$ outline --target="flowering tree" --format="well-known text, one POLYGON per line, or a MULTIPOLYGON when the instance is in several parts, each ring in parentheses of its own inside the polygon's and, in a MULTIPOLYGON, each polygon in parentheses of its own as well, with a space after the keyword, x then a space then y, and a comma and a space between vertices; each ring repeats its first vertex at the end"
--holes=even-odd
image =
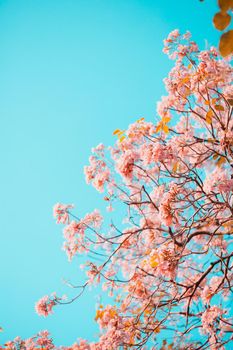
MULTIPOLYGON (((175 29, 165 41, 164 52, 175 61, 175 66, 164 81, 168 94, 158 103, 157 110, 159 121, 154 124, 141 119, 129 126, 127 130, 115 129, 116 145, 107 149, 101 144, 94 149, 85 170, 86 180, 103 194, 109 211, 120 208, 125 211, 122 224, 115 224, 113 219, 109 227, 103 224, 103 218, 97 210, 80 219, 75 216, 72 205, 57 204, 53 210, 58 223, 64 225, 64 248, 70 261, 77 255, 91 252, 98 255, 101 262, 89 259, 83 268, 87 277, 82 286, 73 286, 78 290, 76 298, 67 301, 54 295, 44 297, 35 304, 38 315, 48 316, 58 305, 74 301, 90 285, 99 284, 115 298, 111 305, 99 305, 95 319, 101 328, 98 342, 89 343, 82 339, 67 350, 162 349, 230 349, 233 342, 233 317, 231 307, 233 287, 233 254, 232 249, 233 205, 233 127, 232 108, 233 104, 232 69, 228 60, 222 59, 214 48, 204 51, 199 51, 197 44, 191 40, 189 33, 182 35, 175 29)), ((43 332, 23 342, 20 338, 6 344, 7 349, 23 348, 29 350, 37 348, 50 349, 55 348, 47 332, 43 332)))

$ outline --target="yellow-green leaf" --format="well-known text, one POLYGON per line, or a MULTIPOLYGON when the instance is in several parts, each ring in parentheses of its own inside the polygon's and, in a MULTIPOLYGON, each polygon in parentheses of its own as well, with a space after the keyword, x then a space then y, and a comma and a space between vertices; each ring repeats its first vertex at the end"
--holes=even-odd
POLYGON ((150 261, 150 265, 152 268, 156 268, 159 264, 155 257, 151 257, 150 261))
POLYGON ((168 116, 164 116, 162 119, 162 120, 163 123, 167 123, 172 119, 168 116))
POLYGON ((213 21, 215 28, 221 31, 228 27, 231 21, 231 16, 227 13, 221 12, 217 12, 219 13, 216 13, 213 19, 213 21))
POLYGON ((187 77, 183 78, 181 81, 182 84, 184 84, 190 81, 190 79, 187 75, 187 77))
POLYGON ((215 105, 214 108, 218 111, 224 111, 224 107, 221 105, 215 105))
POLYGON ((160 327, 157 326, 154 330, 154 333, 160 333, 160 327))
POLYGON ((177 161, 173 166, 172 171, 173 169, 174 174, 175 173, 180 169, 180 165, 177 161))
POLYGON ((209 124, 213 123, 212 122, 212 117, 207 115, 206 116, 206 122, 209 124))
POLYGON ((121 143, 125 138, 124 134, 123 136, 120 137, 119 140, 121 143))
POLYGON ((226 161, 225 157, 220 157, 217 162, 217 164, 216 162, 217 166, 221 166, 222 164, 226 162, 226 161))
POLYGON ((158 133, 161 129, 161 124, 160 122, 156 128, 155 132, 158 133))
POLYGON ((206 122, 209 124, 213 123, 212 122, 212 117, 213 113, 212 110, 209 110, 206 115, 206 122))
POLYGON ((231 8, 233 8, 233 0, 218 0, 218 4, 221 10, 224 12, 228 11, 231 8))
POLYGON ((139 119, 135 122, 139 123, 145 120, 145 118, 143 117, 139 119))
POLYGON ((169 133, 169 129, 167 125, 165 123, 162 128, 162 129, 165 133, 169 133))
POLYGON ((233 53, 233 30, 229 30, 229 31, 223 34, 222 35, 220 39, 219 48, 219 50, 222 56, 225 57, 232 53, 233 53))
POLYGON ((215 103, 219 100, 216 98, 214 98, 210 101, 214 104, 217 104, 215 103))
POLYGON ((229 227, 233 226, 233 220, 231 220, 223 224, 223 227, 229 227))
POLYGON ((117 134, 118 137, 122 136, 124 134, 125 130, 121 130, 123 131, 119 131, 117 134))
POLYGON ((176 162, 173 166, 173 170, 172 168, 173 172, 177 172, 178 166, 178 162, 176 162))
POLYGON ((189 88, 185 87, 184 95, 187 96, 191 94, 191 90, 189 88))

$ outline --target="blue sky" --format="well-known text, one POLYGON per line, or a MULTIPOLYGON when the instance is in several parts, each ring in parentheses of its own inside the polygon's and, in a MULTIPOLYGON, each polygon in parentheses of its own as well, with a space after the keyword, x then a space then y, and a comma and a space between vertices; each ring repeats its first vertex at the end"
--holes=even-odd
POLYGON ((89 290, 78 302, 69 306, 57 308, 54 315, 46 319, 38 317, 34 310, 34 303, 42 296, 55 291, 68 294, 70 290, 62 285, 62 278, 67 278, 75 283, 81 279, 78 262, 68 263, 65 253, 61 250, 62 240, 62 228, 56 225, 52 217, 52 207, 56 202, 75 203, 79 217, 103 205, 102 196, 84 182, 83 167, 87 163, 91 148, 101 142, 108 145, 113 143, 112 130, 125 127, 140 117, 153 121, 155 117, 155 106, 161 95, 165 93, 162 80, 167 74, 172 64, 162 52, 162 42, 171 30, 178 28, 183 32, 190 29, 194 39, 204 48, 206 44, 217 45, 219 34, 212 26, 211 19, 217 8, 214 0, 207 0, 203 3, 196 0, 158 1, 149 0, 0 0, 0 125, 1 199, 0 203, 1 223, 1 236, 0 255, 1 273, 0 324, 5 330, 0 336, 0 344, 18 335, 26 338, 46 328, 52 333, 56 344, 69 345, 79 337, 94 339, 98 331, 93 320, 97 293, 89 290))

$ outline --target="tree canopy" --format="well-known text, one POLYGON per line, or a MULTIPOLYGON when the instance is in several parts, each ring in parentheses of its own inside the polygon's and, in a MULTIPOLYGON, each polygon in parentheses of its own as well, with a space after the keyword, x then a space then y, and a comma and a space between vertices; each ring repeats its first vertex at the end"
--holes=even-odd
MULTIPOLYGON (((78 218, 72 205, 57 203, 54 208, 54 216, 58 224, 64 225, 64 249, 70 261, 78 254, 87 254, 87 260, 83 268, 86 274, 86 279, 81 286, 72 286, 78 290, 75 298, 66 300, 56 295, 45 296, 36 303, 36 312, 42 316, 48 316, 61 304, 73 302, 91 285, 101 285, 103 290, 113 296, 111 304, 99 305, 95 319, 100 328, 99 340, 89 343, 83 339, 69 347, 60 347, 67 350, 165 349, 227 349, 233 341, 233 318, 231 306, 233 287, 233 260, 232 243, 233 215, 233 125, 232 110, 233 102, 232 69, 229 58, 224 60, 214 47, 201 51, 188 32, 183 35, 175 29, 164 42, 164 51, 175 63, 164 83, 168 94, 157 103, 157 121, 149 122, 142 118, 131 124, 126 130, 116 129, 113 134, 117 141, 113 147, 105 147, 102 143, 94 148, 84 171, 87 183, 92 184, 102 195, 109 212, 114 211, 113 218, 121 206, 122 224, 116 224, 113 219, 108 228, 99 210, 94 210, 82 218, 78 218), (88 252, 98 255, 99 263, 89 257, 88 252)), ((3 349, 57 349, 45 331, 25 341, 19 338, 7 343, 3 349)))

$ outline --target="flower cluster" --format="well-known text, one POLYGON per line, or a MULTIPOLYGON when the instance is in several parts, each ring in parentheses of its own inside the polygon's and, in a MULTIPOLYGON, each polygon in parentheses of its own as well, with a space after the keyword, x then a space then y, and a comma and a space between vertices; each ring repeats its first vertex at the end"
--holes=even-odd
POLYGON ((53 307, 57 304, 56 301, 56 297, 54 294, 51 298, 47 295, 43 297, 35 304, 35 309, 38 315, 46 317, 53 312, 53 307))

